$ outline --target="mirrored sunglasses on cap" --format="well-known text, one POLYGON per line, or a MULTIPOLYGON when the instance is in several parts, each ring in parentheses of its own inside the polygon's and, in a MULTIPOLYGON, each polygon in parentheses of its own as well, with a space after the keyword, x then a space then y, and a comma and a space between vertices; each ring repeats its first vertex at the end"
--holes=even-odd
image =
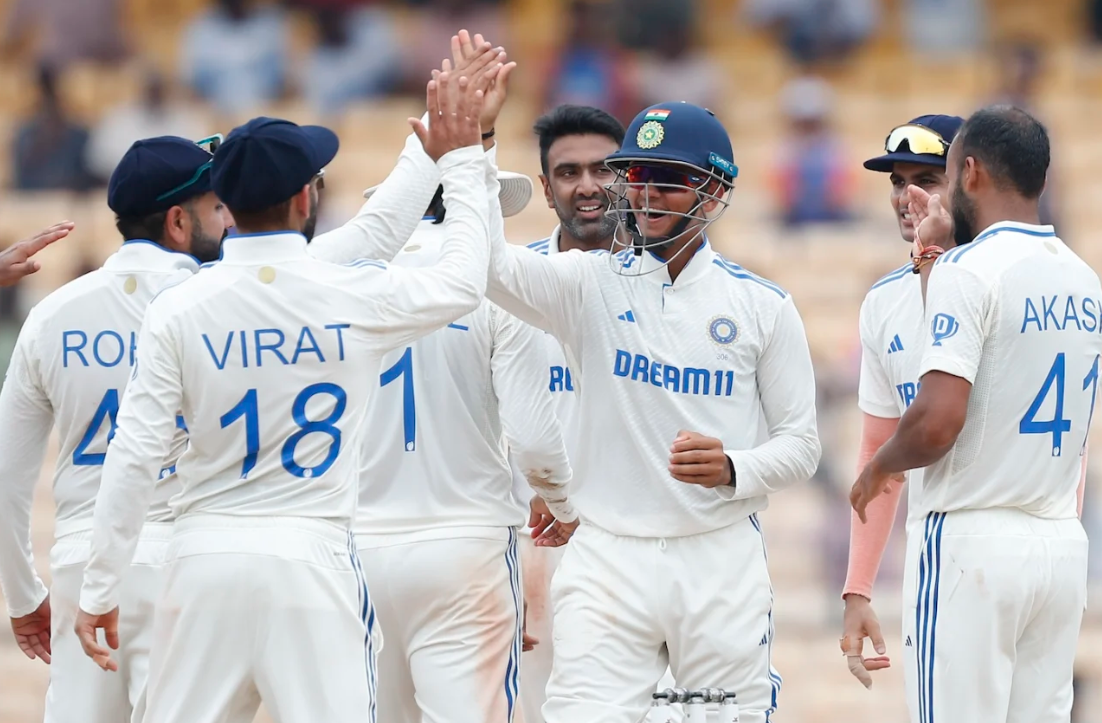
POLYGON ((624 173, 628 184, 652 184, 662 186, 683 186, 694 188, 701 186, 706 182, 706 178, 694 175, 666 166, 643 165, 629 166, 624 173))
POLYGON ((199 146, 213 155, 224 140, 223 134, 218 133, 194 142, 199 146))
POLYGON ((893 129, 886 138, 885 149, 888 153, 897 153, 905 141, 910 152, 914 154, 926 155, 945 156, 950 145, 941 135, 929 128, 920 125, 906 124, 893 129))
MULTIPOLYGON (((184 183, 166 192, 159 195, 156 200, 161 201, 174 195, 186 189, 197 182, 205 171, 210 169, 212 165, 212 161, 207 161, 195 171, 192 177, 184 183)), ((196 145, 206 150, 212 155, 225 138, 221 134, 215 134, 195 142, 196 145)))

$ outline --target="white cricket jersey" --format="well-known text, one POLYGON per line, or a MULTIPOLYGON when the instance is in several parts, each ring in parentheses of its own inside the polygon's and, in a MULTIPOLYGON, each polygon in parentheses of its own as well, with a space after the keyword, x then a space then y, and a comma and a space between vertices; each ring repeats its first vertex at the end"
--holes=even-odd
POLYGON ((948 455, 926 469, 922 495, 928 509, 939 512, 1005 507, 1015 508, 1046 519, 1075 518, 1080 467, 1096 399, 1102 338, 1102 291, 1097 274, 1055 235, 1052 227, 1000 221, 978 235, 972 243, 948 251, 938 259, 928 280, 926 303, 926 336, 919 376, 936 370, 968 380, 972 385, 964 427, 948 455))
MULTIPOLYGON (((149 301, 161 288, 197 272, 199 263, 187 254, 175 253, 146 240, 128 241, 105 261, 103 266, 60 287, 35 306, 22 326, 0 398, 0 579, 11 615, 16 618, 34 611, 47 593, 35 574, 30 543, 30 516, 32 500, 50 433, 56 425, 60 445, 54 467, 52 494, 55 506, 55 537, 92 529, 93 512, 108 443, 114 433, 119 406, 134 360, 138 332, 149 301)), ((170 466, 186 444, 186 433, 169 427, 165 452, 156 468, 162 470, 146 518, 154 522, 172 519, 167 500, 179 489, 170 466)))
MULTIPOLYGON (((916 397, 919 386, 918 372, 925 340, 924 310, 920 276, 913 273, 913 265, 909 263, 881 278, 871 287, 861 306, 859 325, 862 353, 858 390, 858 405, 861 411, 873 416, 890 419, 899 419, 916 397)), ((919 519, 924 512, 919 499, 922 485, 922 469, 907 472, 908 520, 919 519)))
POLYGON ((86 571, 80 607, 97 615, 116 607, 120 577, 131 560, 150 485, 180 407, 189 429, 189 447, 176 465, 182 491, 170 501, 176 516, 202 513, 247 516, 293 516, 326 520, 350 528, 356 507, 359 436, 368 397, 377 388, 383 355, 468 313, 481 302, 489 257, 482 148, 472 146, 450 152, 439 160, 449 212, 445 225, 449 240, 434 268, 404 269, 367 259, 341 266, 311 258, 302 234, 282 233, 232 237, 224 241, 221 260, 153 299, 139 334, 137 361, 118 416, 118 427, 105 462, 101 492, 96 505, 92 557, 86 571))
MULTIPOLYGON (((575 377, 560 341, 548 332, 541 331, 548 362, 547 387, 553 397, 556 416, 560 424, 568 455, 573 457, 574 435, 579 432, 575 417, 577 407, 575 377)), ((534 493, 521 471, 518 463, 514 458, 512 462, 515 494, 522 504, 530 501, 534 493)), ((550 237, 527 245, 527 248, 543 255, 553 255, 559 253, 560 228, 556 226, 550 237)))
MULTIPOLYGON (((528 515, 512 496, 512 475, 504 442, 540 487, 552 510, 570 522, 577 516, 565 499, 571 469, 546 383, 545 333, 521 322, 485 300, 476 310, 439 330, 387 354, 383 359, 379 389, 369 400, 363 435, 364 458, 355 531, 359 535, 416 535, 418 539, 455 535, 459 528, 500 528, 523 525, 528 515)), ((436 263, 444 243, 444 227, 426 219, 392 263, 404 267, 424 267, 436 263)))
MULTIPOLYGON (((814 374, 803 324, 789 293, 722 257, 705 240, 673 283, 662 263, 647 252, 641 256, 575 251, 546 256, 506 243, 499 214, 490 211, 493 263, 487 297, 520 318, 555 334, 574 361, 574 384, 579 387, 577 417, 585 429, 578 434, 571 498, 584 520, 621 536, 668 537, 698 534, 727 526, 767 507, 767 495, 812 477, 821 455, 816 427, 814 374), (721 439, 735 467, 736 486, 711 489, 674 480, 668 473, 670 447, 681 429, 721 439), (653 273, 628 278, 612 270, 617 263, 640 264, 653 273)), ((490 154, 488 192, 493 206, 499 184, 490 154)))

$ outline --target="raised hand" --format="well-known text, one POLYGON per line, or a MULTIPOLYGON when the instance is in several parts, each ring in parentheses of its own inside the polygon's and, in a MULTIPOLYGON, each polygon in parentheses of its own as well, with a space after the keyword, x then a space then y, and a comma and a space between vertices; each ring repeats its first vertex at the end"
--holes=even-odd
POLYGON ((477 88, 484 90, 485 96, 480 122, 481 127, 484 132, 493 128, 507 98, 509 79, 517 63, 508 61, 507 55, 502 48, 491 48, 489 43, 484 41, 481 35, 477 34, 472 38, 466 30, 462 30, 451 39, 452 61, 457 72, 463 72, 473 79, 477 88))
POLYGON ((54 225, 40 232, 34 236, 20 241, 0 252, 0 287, 13 285, 25 276, 35 273, 40 269, 40 263, 31 258, 45 247, 67 236, 74 227, 72 222, 66 221, 54 225))
POLYGON ((472 90, 470 80, 465 76, 456 78, 450 72, 439 72, 427 83, 426 102, 429 119, 428 129, 419 119, 409 118, 409 123, 420 140, 426 152, 435 162, 450 151, 468 146, 481 144, 481 135, 479 119, 483 104, 483 90, 472 90))
POLYGON ((931 195, 915 184, 907 187, 908 199, 908 210, 915 227, 915 256, 920 255, 926 247, 935 246, 945 249, 952 237, 952 216, 942 205, 940 194, 931 195))

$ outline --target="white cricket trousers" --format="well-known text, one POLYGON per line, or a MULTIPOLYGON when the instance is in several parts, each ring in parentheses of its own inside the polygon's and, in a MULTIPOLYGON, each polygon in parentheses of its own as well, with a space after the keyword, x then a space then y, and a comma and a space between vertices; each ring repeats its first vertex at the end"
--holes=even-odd
POLYGON ((584 523, 571 539, 550 587, 554 618, 554 661, 543 712, 545 723, 637 723, 648 714, 653 693, 667 663, 680 688, 720 687, 737 694, 743 723, 763 723, 776 707, 781 680, 769 663, 773 637, 772 594, 763 539, 755 516, 705 534, 674 538, 620 537, 584 523))
POLYGON ((379 654, 380 685, 378 697, 380 723, 508 723, 512 721, 519 687, 521 640, 522 585, 515 528, 479 528, 466 537, 412 541, 409 535, 356 535, 357 544, 385 642, 379 654))
MULTIPOLYGON (((566 547, 537 547, 531 537, 531 529, 524 529, 519 536, 524 588, 524 597, 527 607, 526 632, 539 641, 535 648, 522 654, 520 700, 514 723, 543 723, 542 707, 546 701, 546 689, 553 663, 553 618, 550 600, 550 587, 555 572, 565 551, 566 547)), ((675 682, 668 667, 657 687, 659 691, 675 687, 675 682)), ((674 706, 666 710, 669 720, 660 723, 681 723, 683 717, 679 707, 674 706)))
POLYGON ((178 519, 166 556, 163 591, 156 613, 144 723, 252 723, 261 701, 275 723, 374 723, 375 664, 372 631, 374 614, 349 530, 321 520, 285 517, 256 518, 213 515, 188 515, 178 519))
POLYGON ((146 686, 155 603, 160 593, 161 569, 172 528, 170 524, 147 523, 141 533, 133 562, 124 579, 120 593, 119 649, 111 654, 120 667, 116 673, 106 674, 85 654, 74 631, 85 567, 91 552, 92 531, 72 533, 59 538, 51 550, 51 627, 52 661, 49 667, 50 678, 45 705, 44 723, 127 723, 146 686))
POLYGON ((1044 520, 1015 509, 988 509, 929 514, 908 538, 908 558, 912 581, 905 592, 904 627, 904 655, 908 662, 908 701, 912 723, 1068 723, 1071 711, 1073 670, 1087 590, 1087 537, 1078 519, 1044 520))

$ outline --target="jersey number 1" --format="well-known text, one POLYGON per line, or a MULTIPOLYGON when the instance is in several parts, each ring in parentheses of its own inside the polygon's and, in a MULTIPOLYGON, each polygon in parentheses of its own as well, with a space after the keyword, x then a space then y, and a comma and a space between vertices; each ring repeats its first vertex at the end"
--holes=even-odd
POLYGON ((385 386, 402 376, 403 382, 403 418, 404 448, 408 453, 416 450, 416 412, 411 347, 407 347, 398 361, 391 367, 382 373, 380 379, 380 386, 385 386))
MULTIPOLYGON (((1057 457, 1062 453, 1062 436, 1071 431, 1071 420, 1063 417, 1066 366, 1065 353, 1058 353, 1041 388, 1020 422, 1018 431, 1022 434, 1052 434, 1052 456, 1057 457), (1042 405, 1052 390, 1055 385, 1055 407, 1052 420, 1037 420, 1036 417, 1042 405)), ((1080 455, 1085 448, 1095 405, 1099 376, 1099 357, 1096 355, 1091 369, 1083 380, 1082 387, 1084 391, 1090 386, 1090 407, 1080 455)))

